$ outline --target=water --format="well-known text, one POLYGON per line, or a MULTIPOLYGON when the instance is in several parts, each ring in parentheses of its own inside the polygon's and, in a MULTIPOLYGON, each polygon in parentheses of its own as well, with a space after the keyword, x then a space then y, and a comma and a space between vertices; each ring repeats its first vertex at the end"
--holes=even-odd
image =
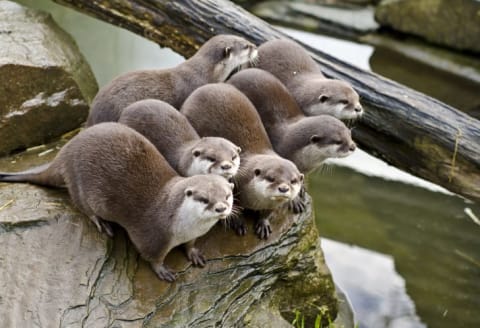
MULTIPOLYGON (((480 227, 464 213, 466 207, 480 216, 480 206, 450 194, 444 189, 395 169, 378 160, 360 152, 347 159, 335 161, 337 165, 311 175, 308 180, 309 190, 313 197, 317 220, 327 261, 332 271, 335 280, 349 295, 361 327, 377 328, 396 327, 480 327, 478 312, 480 306, 480 227)), ((74 37, 91 66, 101 87, 118 74, 134 69, 172 66, 180 62, 183 58, 136 35, 57 5, 48 0, 23 0, 18 2, 50 11, 57 22, 74 37)), ((398 58, 389 53, 367 46, 290 31, 312 45, 319 45, 323 50, 363 68, 387 73, 397 62, 398 58)), ((431 80, 423 80, 413 87, 435 96, 435 91, 441 86, 443 100, 465 108, 475 107, 477 86, 466 88, 461 100, 454 97, 456 89, 448 79, 439 80, 430 74, 431 80)), ((418 63, 403 61, 404 70, 393 77, 405 83, 408 79, 417 81, 418 63)))

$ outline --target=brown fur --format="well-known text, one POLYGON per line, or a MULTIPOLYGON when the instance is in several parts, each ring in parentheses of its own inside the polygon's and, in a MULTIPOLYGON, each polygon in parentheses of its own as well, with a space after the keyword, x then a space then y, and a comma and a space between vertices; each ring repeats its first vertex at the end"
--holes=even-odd
POLYGON ((228 81, 248 97, 257 110, 261 118, 275 151, 285 158, 292 160, 303 173, 307 173, 321 164, 329 156, 313 156, 307 159, 302 152, 307 146, 316 145, 315 151, 321 151, 324 146, 342 145, 338 148, 338 154, 332 153, 333 157, 340 156, 355 148, 350 131, 343 122, 333 117, 325 115, 306 117, 300 109, 284 85, 274 76, 268 72, 263 70, 253 68, 244 70, 232 76, 228 81))
MULTIPOLYGON (((150 262, 160 278, 172 281, 173 275, 162 263, 168 251, 180 243, 170 229, 177 218, 177 211, 186 197, 186 189, 192 190, 192 198, 201 193, 203 197, 211 196, 215 205, 219 199, 224 200, 230 187, 225 179, 213 175, 207 176, 203 175, 187 178, 180 178, 163 157, 147 139, 132 129, 117 123, 103 123, 82 131, 63 147, 46 172, 62 176, 74 204, 100 227, 105 225, 102 220, 107 220, 118 223, 126 230, 133 243, 143 257, 150 262)), ((189 244, 188 254, 196 253, 192 240, 189 244)), ((26 181, 35 183, 34 178, 26 181)), ((188 227, 189 231, 196 227, 188 227)))
POLYGON ((363 113, 363 109, 360 104, 358 95, 349 83, 340 80, 328 79, 323 75, 318 65, 303 48, 295 42, 287 39, 277 39, 266 42, 259 47, 258 51, 259 55, 258 68, 268 71, 280 80, 287 88, 303 112, 307 115, 311 116, 325 114, 334 116, 340 119, 351 119, 358 118, 363 113))
MULTIPOLYGON (((242 160, 239 174, 235 180, 239 191, 238 198, 242 207, 255 210, 270 210, 274 209, 283 203, 296 197, 303 177, 293 163, 277 155, 273 150, 259 116, 251 102, 240 92, 232 86, 224 83, 209 84, 199 88, 186 100, 181 110, 201 136, 216 136, 228 139, 241 147, 243 151, 242 160), (278 198, 278 190, 283 186, 288 188, 290 196, 286 198, 278 198), (260 193, 256 188, 261 185, 269 185, 260 193)), ((262 218, 258 234, 263 238, 268 237, 269 232, 263 228, 268 224, 268 220, 262 218)))
POLYGON ((128 126, 140 133, 153 143, 158 150, 167 160, 172 167, 183 176, 189 176, 189 170, 195 158, 202 160, 206 163, 211 161, 208 171, 203 173, 216 173, 228 177, 232 176, 231 169, 224 169, 225 165, 232 167, 236 167, 234 163, 234 158, 239 156, 240 149, 228 140, 221 138, 200 138, 185 116, 170 105, 162 101, 153 99, 146 99, 134 103, 130 105, 122 111, 119 122, 128 126))
POLYGON ((86 126, 108 121, 118 121, 121 110, 136 101, 150 98, 162 100, 179 109, 183 102, 190 93, 200 86, 208 83, 224 81, 234 68, 223 64, 235 57, 239 58, 246 53, 256 56, 256 47, 241 37, 230 35, 217 35, 209 40, 188 60, 173 68, 156 70, 143 70, 127 73, 116 78, 100 90, 93 101, 86 126))

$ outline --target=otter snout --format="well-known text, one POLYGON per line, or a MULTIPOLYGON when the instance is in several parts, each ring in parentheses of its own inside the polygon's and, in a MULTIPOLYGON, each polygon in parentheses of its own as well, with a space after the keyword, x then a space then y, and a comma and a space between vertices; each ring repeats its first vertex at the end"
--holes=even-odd
POLYGON ((290 187, 286 184, 282 184, 278 187, 278 191, 280 191, 282 193, 286 193, 290 191, 290 187))
POLYGON ((217 204, 215 207, 215 212, 220 213, 222 213, 226 211, 227 210, 227 206, 226 206, 222 204, 217 204))
POLYGON ((363 108, 361 104, 359 103, 357 103, 354 108, 354 110, 357 114, 361 114, 363 112, 363 108))
POLYGON ((349 150, 353 152, 354 150, 355 152, 356 146, 357 145, 353 142, 352 142, 349 147, 349 150))
POLYGON ((220 169, 227 170, 228 170, 232 168, 233 167, 231 163, 227 162, 222 162, 220 166, 222 168, 220 169))

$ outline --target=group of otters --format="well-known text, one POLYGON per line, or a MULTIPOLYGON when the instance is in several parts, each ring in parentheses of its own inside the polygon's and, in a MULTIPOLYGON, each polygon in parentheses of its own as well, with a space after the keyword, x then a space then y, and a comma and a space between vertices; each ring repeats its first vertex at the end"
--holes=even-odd
POLYGON ((218 221, 233 216, 229 222, 238 234, 246 234, 245 220, 236 214, 238 207, 259 212, 254 231, 261 238, 266 240, 271 232, 269 220, 273 210, 282 207, 297 214, 305 209, 304 174, 318 167, 327 158, 349 156, 356 148, 349 130, 341 119, 351 120, 359 117, 363 111, 358 95, 348 83, 326 78, 306 51, 294 41, 279 39, 266 42, 258 47, 241 37, 230 35, 217 35, 206 42, 191 58, 172 69, 136 71, 121 75, 100 90, 93 101, 85 129, 67 143, 51 163, 20 173, 0 173, 0 181, 25 182, 54 187, 66 187, 75 206, 90 218, 101 232, 114 236, 108 220, 122 226, 143 258, 148 261, 159 278, 171 282, 175 280, 175 273, 163 263, 171 248, 184 244, 188 259, 196 266, 205 266, 205 259, 195 244, 195 240, 206 233, 218 221), (235 188, 235 208, 233 202, 235 188))

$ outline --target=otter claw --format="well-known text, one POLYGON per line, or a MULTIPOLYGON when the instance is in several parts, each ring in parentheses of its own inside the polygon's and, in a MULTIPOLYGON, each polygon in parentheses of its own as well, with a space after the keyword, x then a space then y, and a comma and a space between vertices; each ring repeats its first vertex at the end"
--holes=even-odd
POLYGON ((301 213, 305 211, 306 207, 306 206, 303 200, 298 196, 297 197, 288 203, 288 209, 295 214, 301 213))
POLYGON ((195 248, 192 248, 188 250, 187 255, 188 259, 191 261, 194 266, 197 266, 204 267, 206 263, 206 259, 205 258, 201 253, 199 249, 195 248))
POLYGON ((261 219, 256 225, 255 227, 257 236, 261 239, 268 239, 269 236, 272 232, 272 230, 269 222, 268 219, 261 219))
POLYGON ((229 222, 229 227, 234 230, 237 234, 238 235, 242 236, 246 235, 247 231, 247 227, 245 222, 243 219, 239 218, 232 218, 229 222))
POLYGON ((176 279, 175 273, 170 269, 164 265, 159 265, 161 266, 157 266, 154 270, 159 278, 168 282, 174 282, 176 279))

